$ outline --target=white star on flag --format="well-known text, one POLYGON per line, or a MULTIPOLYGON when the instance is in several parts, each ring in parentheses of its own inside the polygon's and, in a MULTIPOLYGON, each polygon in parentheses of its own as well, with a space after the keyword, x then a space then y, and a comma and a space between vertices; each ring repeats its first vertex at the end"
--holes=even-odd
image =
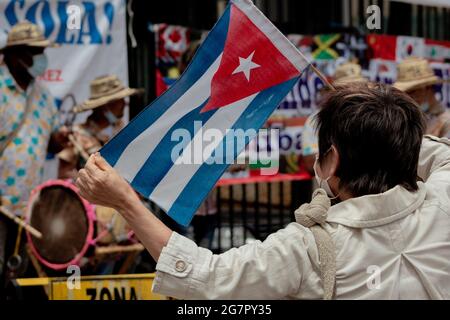
POLYGON ((239 57, 239 66, 234 70, 232 74, 237 74, 235 73, 243 72, 248 82, 250 79, 250 70, 260 67, 261 66, 257 64, 252 61, 253 56, 255 52, 254 50, 250 55, 246 58, 239 57))

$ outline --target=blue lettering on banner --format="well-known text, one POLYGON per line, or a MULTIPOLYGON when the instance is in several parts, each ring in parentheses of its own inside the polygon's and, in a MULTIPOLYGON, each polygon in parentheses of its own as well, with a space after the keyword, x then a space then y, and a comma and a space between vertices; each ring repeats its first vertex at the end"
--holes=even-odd
MULTIPOLYGON (((104 11, 107 18, 109 22, 109 28, 111 29, 113 21, 114 15, 114 7, 112 4, 108 3, 106 3, 104 7, 104 11)), ((110 43, 111 41, 112 40, 110 35, 107 35, 106 39, 106 43, 110 43)))
POLYGON ((292 116, 307 116, 314 112, 316 108, 318 93, 324 86, 322 82, 314 72, 310 70, 305 70, 306 74, 299 79, 285 98, 280 104, 276 112, 288 112, 292 116))
POLYGON ((41 10, 41 19, 43 22, 45 27, 44 28, 44 33, 45 37, 49 37, 49 36, 52 32, 54 28, 54 22, 51 16, 50 7, 49 3, 46 1, 37 1, 28 9, 25 17, 29 21, 36 24, 37 22, 37 11, 40 6, 41 10))
POLYGON ((102 42, 101 36, 97 29, 95 17, 95 5, 90 2, 84 2, 85 10, 85 14, 82 20, 80 31, 80 33, 77 44, 85 44, 82 40, 83 36, 88 35, 91 39, 91 44, 101 44, 102 42), (85 32, 86 26, 86 19, 87 21, 87 29, 85 32))
MULTIPOLYGON (((67 11, 67 7, 68 1, 59 1, 57 7, 57 11, 60 18, 61 24, 62 26, 66 26, 68 20, 67 11)), ((75 35, 72 33, 69 39, 66 38, 67 33, 66 32, 67 28, 63 27, 65 28, 60 28, 60 29, 56 38, 55 42, 59 43, 60 44, 73 44, 75 41, 75 35)))
POLYGON ((66 26, 68 20, 67 7, 74 3, 67 0, 56 1, 48 0, 37 0, 33 1, 17 0, 11 0, 6 5, 4 11, 4 16, 10 27, 25 19, 33 23, 38 24, 43 28, 44 34, 47 38, 52 38, 57 44, 71 44, 75 45, 96 44, 109 44, 113 41, 111 30, 114 19, 115 9, 113 3, 109 2, 104 2, 101 6, 94 1, 83 1, 78 4, 81 8, 82 15, 80 18, 81 24, 79 30, 69 30, 66 26), (107 25, 107 30, 99 30, 98 25, 107 25), (107 23, 100 23, 99 19, 105 19, 107 23), (50 9, 56 5, 55 13, 50 9))

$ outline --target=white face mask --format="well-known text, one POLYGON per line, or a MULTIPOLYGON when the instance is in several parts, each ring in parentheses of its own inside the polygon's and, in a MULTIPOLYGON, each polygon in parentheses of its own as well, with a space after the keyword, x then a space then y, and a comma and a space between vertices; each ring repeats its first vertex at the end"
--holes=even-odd
POLYGON ((106 112, 104 114, 110 125, 114 126, 117 122, 118 123, 120 119, 115 116, 110 110, 106 110, 106 112))
POLYGON ((43 54, 34 55, 33 58, 33 64, 29 67, 27 69, 30 75, 34 77, 35 78, 43 74, 47 68, 48 64, 48 60, 46 55, 42 53, 43 54))
POLYGON ((429 103, 427 102, 425 102, 421 104, 420 107, 423 112, 425 112, 429 111, 430 107, 429 103))
POLYGON ((318 174, 316 167, 318 163, 318 156, 316 156, 316 159, 314 164, 313 167, 315 173, 315 177, 320 189, 321 188, 324 189, 329 197, 332 198, 336 198, 336 197, 332 191, 328 183, 328 180, 332 177, 329 177, 325 179, 321 178, 318 174))

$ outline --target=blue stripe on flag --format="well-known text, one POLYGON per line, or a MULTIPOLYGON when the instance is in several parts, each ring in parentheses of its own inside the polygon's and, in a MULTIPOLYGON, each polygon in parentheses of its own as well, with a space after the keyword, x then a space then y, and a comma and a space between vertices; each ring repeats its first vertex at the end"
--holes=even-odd
POLYGON ((191 87, 205 72, 223 51, 228 31, 230 12, 230 5, 228 5, 224 14, 209 33, 204 42, 200 47, 188 67, 179 80, 162 95, 144 109, 123 129, 102 148, 100 152, 110 165, 114 166, 127 146, 131 142, 153 123, 191 87))
MULTIPOLYGON (((180 224, 188 226, 193 216, 200 205, 204 200, 228 166, 228 164, 211 164, 203 163, 195 174, 185 187, 169 210, 167 214, 180 224)), ((245 130, 252 129, 259 129, 297 81, 299 76, 288 81, 265 90, 258 94, 232 127, 232 129, 241 129, 245 130)), ((223 142, 216 148, 224 148, 223 142)), ((242 148, 233 156, 239 155, 243 148, 242 148)), ((246 137, 245 146, 249 142, 246 137)))
MULTIPOLYGON (((215 114, 216 110, 210 112, 200 113, 200 110, 206 105, 207 99, 203 104, 190 112, 180 119, 167 133, 161 140, 142 167, 136 175, 131 184, 139 193, 148 198, 154 189, 167 173, 169 171, 173 164, 171 157, 172 151, 180 142, 178 141, 172 141, 172 134, 175 130, 182 129, 186 130, 192 138, 195 134, 194 129, 194 121, 201 121, 202 124, 206 123, 211 116, 215 114)), ((185 142, 186 144, 190 142, 190 140, 185 142)))

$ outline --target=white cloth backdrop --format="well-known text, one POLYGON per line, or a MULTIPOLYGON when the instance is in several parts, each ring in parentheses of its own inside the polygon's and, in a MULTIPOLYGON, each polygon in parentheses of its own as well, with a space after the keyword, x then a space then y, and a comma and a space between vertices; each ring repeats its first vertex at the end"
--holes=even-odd
MULTIPOLYGON (((45 33, 46 37, 60 45, 56 48, 48 48, 46 52, 49 62, 47 72, 37 80, 42 81, 48 88, 60 107, 61 121, 65 120, 66 111, 72 107, 74 103, 79 103, 89 97, 89 82, 97 77, 108 74, 116 74, 127 86, 128 82, 128 72, 126 30, 126 0, 61 1, 53 0, 28 0, 24 1, 6 0, 0 0, 0 47, 5 46, 7 34, 11 27, 18 22, 28 20, 39 25, 45 33)), ((55 176, 55 167, 54 162, 46 166, 47 178, 55 176)), ((77 117, 76 122, 84 121, 88 113, 77 117)))

